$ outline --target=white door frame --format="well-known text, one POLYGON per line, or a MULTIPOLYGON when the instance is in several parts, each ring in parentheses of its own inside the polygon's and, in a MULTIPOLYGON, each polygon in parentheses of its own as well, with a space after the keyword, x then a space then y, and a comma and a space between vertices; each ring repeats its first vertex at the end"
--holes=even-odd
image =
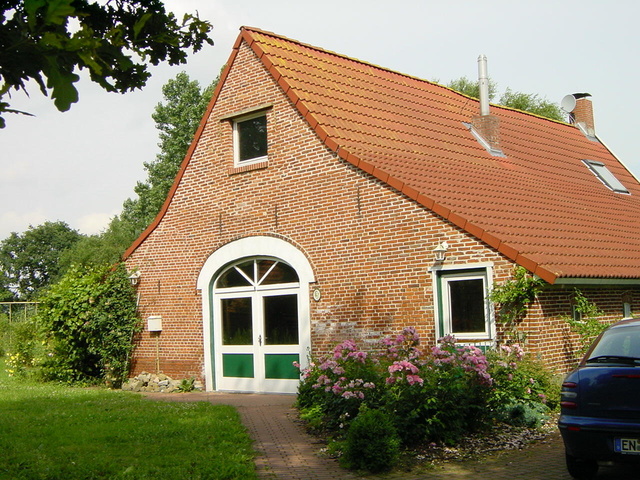
MULTIPOLYGON (((260 236, 244 238, 228 243, 211 254, 204 264, 198 276, 197 287, 201 292, 202 299, 205 376, 206 390, 211 391, 217 389, 215 381, 215 371, 219 370, 213 354, 214 340, 213 320, 214 310, 213 283, 218 273, 225 265, 243 258, 263 256, 277 258, 290 265, 298 273, 300 287, 299 292, 299 316, 300 320, 299 341, 300 363, 303 368, 307 365, 311 344, 310 331, 309 296, 309 284, 315 282, 315 276, 310 263, 305 255, 290 243, 274 237, 260 236)), ((271 393, 292 393, 290 385, 280 385, 274 384, 266 387, 271 393)))

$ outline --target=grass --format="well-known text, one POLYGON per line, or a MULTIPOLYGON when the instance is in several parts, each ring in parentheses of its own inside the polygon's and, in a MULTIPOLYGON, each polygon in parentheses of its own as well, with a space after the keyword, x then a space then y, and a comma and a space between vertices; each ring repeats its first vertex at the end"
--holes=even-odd
POLYGON ((0 357, 0 479, 63 479, 67 480, 82 479, 256 479, 251 442, 234 407, 206 403, 154 402, 129 392, 68 387, 61 385, 26 382, 8 377, 0 357))

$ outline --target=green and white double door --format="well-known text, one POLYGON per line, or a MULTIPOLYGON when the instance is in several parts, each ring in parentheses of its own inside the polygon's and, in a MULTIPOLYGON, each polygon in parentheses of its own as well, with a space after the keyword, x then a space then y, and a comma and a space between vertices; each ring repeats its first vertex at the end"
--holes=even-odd
POLYGON ((300 284, 295 270, 285 263, 273 258, 253 258, 243 260, 226 267, 214 282, 214 354, 216 389, 226 391, 296 393, 299 381, 299 370, 293 365, 300 362, 308 347, 308 308, 301 303, 300 284))

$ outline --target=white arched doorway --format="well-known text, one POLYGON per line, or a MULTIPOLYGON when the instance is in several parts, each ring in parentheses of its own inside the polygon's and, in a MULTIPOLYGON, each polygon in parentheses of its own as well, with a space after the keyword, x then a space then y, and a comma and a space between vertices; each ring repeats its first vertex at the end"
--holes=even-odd
POLYGON ((311 266, 302 252, 284 240, 260 236, 241 239, 230 243, 215 251, 206 261, 198 278, 198 287, 202 292, 206 384, 208 390, 285 393, 296 393, 299 381, 298 371, 292 365, 295 360, 305 367, 310 346, 309 283, 316 281, 311 266))

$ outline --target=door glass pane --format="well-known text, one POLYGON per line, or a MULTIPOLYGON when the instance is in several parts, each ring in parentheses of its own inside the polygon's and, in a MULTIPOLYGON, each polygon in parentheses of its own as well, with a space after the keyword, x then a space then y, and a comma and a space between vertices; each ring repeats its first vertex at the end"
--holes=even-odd
POLYGON ((486 332, 485 312, 484 287, 482 279, 465 279, 463 280, 451 280, 448 282, 449 292, 449 303, 452 333, 461 333, 486 332))
POLYGON ((297 283, 299 280, 297 274, 293 268, 286 264, 278 263, 269 273, 266 278, 262 282, 262 284, 267 285, 277 284, 282 283, 297 283))
POLYGON ((253 336, 252 327, 252 311, 250 298, 235 298, 231 299, 221 299, 222 313, 222 339, 224 345, 251 345, 253 336))
POLYGON ((265 345, 291 345, 298 344, 298 320, 297 295, 293 294, 292 295, 270 296, 264 297, 264 318, 265 340, 265 345))

